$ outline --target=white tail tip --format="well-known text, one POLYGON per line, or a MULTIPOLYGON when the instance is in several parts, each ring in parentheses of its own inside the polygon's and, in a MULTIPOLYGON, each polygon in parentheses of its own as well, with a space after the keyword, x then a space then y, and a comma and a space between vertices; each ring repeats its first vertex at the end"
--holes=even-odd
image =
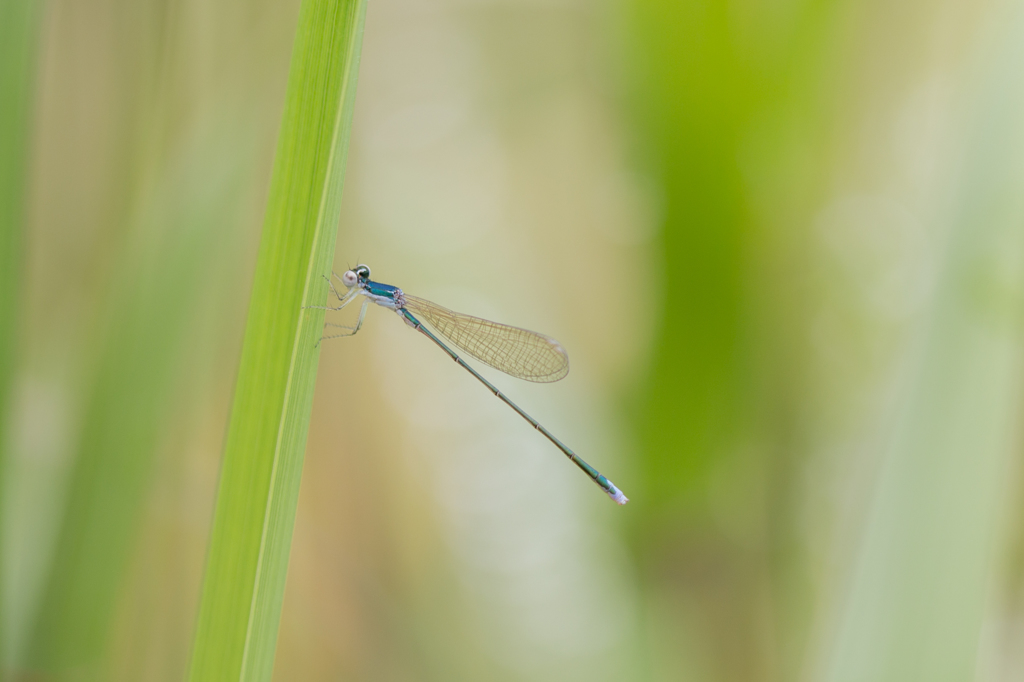
POLYGON ((628 501, 628 499, 611 481, 607 481, 612 489, 606 492, 613 501, 620 505, 625 505, 628 501))

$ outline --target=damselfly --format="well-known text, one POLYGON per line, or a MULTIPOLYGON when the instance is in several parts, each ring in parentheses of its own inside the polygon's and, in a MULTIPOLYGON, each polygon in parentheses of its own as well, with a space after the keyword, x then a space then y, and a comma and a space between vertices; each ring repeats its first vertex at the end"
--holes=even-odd
POLYGON ((324 306, 325 310, 338 311, 360 296, 365 297, 355 327, 350 327, 329 323, 325 326, 346 330, 326 337, 320 340, 355 335, 361 327, 370 302, 393 310, 409 325, 429 338, 465 369, 547 438, 581 469, 618 504, 624 504, 629 500, 614 484, 588 464, 469 365, 440 339, 439 335, 472 357, 511 376, 535 382, 554 382, 565 377, 569 370, 568 356, 560 344, 552 338, 530 331, 455 312, 426 300, 406 294, 399 288, 370 280, 370 269, 364 264, 341 274, 333 274, 348 289, 344 295, 340 294, 329 278, 328 283, 339 304, 335 306, 324 306), (436 331, 437 336, 424 326, 424 321, 436 331))

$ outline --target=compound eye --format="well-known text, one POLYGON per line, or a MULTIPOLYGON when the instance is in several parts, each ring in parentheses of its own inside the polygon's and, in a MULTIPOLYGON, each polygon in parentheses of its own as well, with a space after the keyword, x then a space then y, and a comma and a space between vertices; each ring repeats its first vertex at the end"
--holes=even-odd
POLYGON ((353 270, 348 270, 343 274, 341 278, 343 283, 346 287, 352 287, 356 285, 358 280, 357 274, 353 270))
POLYGON ((370 270, 368 266, 364 265, 358 265, 354 270, 355 274, 360 278, 367 279, 370 277, 370 270))

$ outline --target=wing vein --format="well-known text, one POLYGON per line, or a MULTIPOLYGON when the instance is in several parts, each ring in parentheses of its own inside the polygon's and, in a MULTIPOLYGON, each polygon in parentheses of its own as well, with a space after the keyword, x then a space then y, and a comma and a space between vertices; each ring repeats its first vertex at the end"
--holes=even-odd
POLYGON ((474 358, 511 376, 535 382, 554 382, 565 377, 569 369, 568 356, 560 344, 550 337, 528 330, 498 323, 453 311, 426 300, 405 294, 405 308, 432 327, 439 334, 458 348, 474 358))

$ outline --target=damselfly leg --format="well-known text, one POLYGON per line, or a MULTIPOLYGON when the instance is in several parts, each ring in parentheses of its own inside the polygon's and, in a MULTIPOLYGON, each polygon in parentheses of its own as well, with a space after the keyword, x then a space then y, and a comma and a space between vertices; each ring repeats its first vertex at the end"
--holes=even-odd
POLYGON ((357 320, 357 324, 353 327, 330 323, 325 323, 325 327, 340 328, 346 330, 348 333, 341 333, 330 335, 322 336, 317 345, 324 340, 352 336, 356 334, 360 329, 363 323, 370 301, 364 300, 357 320))
MULTIPOLYGON (((357 323, 354 327, 350 326, 331 323, 324 323, 325 328, 330 327, 344 329, 348 333, 342 333, 322 336, 315 346, 318 346, 324 340, 355 335, 362 326, 370 300, 364 300, 358 318, 357 323)), ((324 278, 327 282, 331 291, 339 301, 338 306, 303 306, 303 308, 321 309, 328 311, 340 311, 357 298, 359 293, 359 290, 349 290, 343 295, 339 294, 332 281, 325 276, 324 278)))

